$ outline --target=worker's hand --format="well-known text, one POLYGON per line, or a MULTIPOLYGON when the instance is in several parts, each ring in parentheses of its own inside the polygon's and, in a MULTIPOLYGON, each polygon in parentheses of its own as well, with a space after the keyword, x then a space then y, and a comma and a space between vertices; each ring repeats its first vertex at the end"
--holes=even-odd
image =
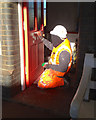
POLYGON ((49 64, 45 64, 44 68, 49 69, 49 64))
POLYGON ((49 68, 49 66, 48 62, 46 62, 42 64, 43 67, 47 69, 49 68))
POLYGON ((43 37, 41 33, 42 32, 36 32, 37 37, 38 37, 42 42, 44 38, 43 37))
POLYGON ((41 36, 39 36, 40 40, 43 41, 45 39, 41 36))
POLYGON ((45 39, 41 36, 37 34, 37 37, 42 41, 45 39))
POLYGON ((43 63, 42 62, 42 66, 45 68, 47 67, 45 66, 49 63, 47 62, 43 63))

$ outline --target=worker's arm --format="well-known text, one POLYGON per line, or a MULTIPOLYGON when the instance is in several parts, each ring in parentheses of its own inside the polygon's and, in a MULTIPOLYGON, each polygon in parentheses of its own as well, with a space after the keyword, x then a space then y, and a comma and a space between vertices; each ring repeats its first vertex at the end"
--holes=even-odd
POLYGON ((48 68, 46 69, 50 68, 56 71, 65 72, 66 72, 66 71, 68 67, 68 65, 70 61, 70 53, 66 51, 62 51, 59 57, 59 65, 56 65, 46 64, 45 68, 48 68))
POLYGON ((51 50, 53 49, 53 44, 51 42, 44 38, 42 38, 42 40, 45 46, 51 50))

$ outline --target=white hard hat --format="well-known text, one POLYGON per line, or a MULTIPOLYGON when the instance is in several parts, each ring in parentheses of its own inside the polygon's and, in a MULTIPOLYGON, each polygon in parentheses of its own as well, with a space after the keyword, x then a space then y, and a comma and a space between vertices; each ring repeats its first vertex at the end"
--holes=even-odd
POLYGON ((62 40, 62 38, 66 38, 67 37, 66 34, 67 36, 67 31, 65 27, 61 25, 57 25, 51 32, 50 30, 50 34, 56 35, 60 37, 62 40))

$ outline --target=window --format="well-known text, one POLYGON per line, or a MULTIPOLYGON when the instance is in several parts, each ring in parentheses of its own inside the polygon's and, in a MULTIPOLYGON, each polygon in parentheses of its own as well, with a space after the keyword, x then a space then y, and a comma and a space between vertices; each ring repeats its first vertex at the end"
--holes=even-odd
POLYGON ((29 22, 30 30, 34 30, 34 2, 30 2, 28 3, 29 5, 29 22))
POLYGON ((33 2, 31 2, 29 2, 33 0, 31 0, 29 0, 28 4, 29 14, 29 26, 30 30, 35 30, 33 29, 38 30, 40 30, 42 26, 43 23, 45 28, 46 24, 46 0, 44 0, 43 5, 42 2, 40 0, 36 0, 38 1, 36 2, 35 3, 34 0, 33 1, 33 2), (44 17, 43 15, 44 13, 44 17))
POLYGON ((37 2, 37 22, 38 30, 42 29, 41 28, 41 2, 37 2))

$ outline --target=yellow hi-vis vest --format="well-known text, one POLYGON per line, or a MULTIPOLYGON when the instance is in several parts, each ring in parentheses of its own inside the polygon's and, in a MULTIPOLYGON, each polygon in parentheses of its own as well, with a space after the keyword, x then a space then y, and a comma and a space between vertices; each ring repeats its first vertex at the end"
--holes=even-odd
POLYGON ((49 59, 49 64, 58 65, 59 65, 59 56, 61 52, 66 50, 66 51, 70 53, 70 60, 67 71, 68 72, 71 66, 72 62, 72 52, 69 40, 67 38, 63 41, 65 42, 63 42, 55 48, 56 47, 53 48, 50 60, 49 59))
POLYGON ((71 66, 72 62, 72 51, 70 45, 70 43, 68 39, 65 39, 64 42, 63 42, 55 48, 56 47, 53 48, 50 60, 49 59, 49 64, 53 64, 58 65, 59 63, 59 56, 61 52, 65 50, 69 52, 70 54, 70 60, 67 71, 66 72, 62 72, 56 71, 50 68, 45 70, 42 74, 41 73, 40 80, 38 82, 38 87, 43 88, 52 88, 60 86, 63 86, 64 85, 64 81, 63 78, 57 77, 59 76, 63 77, 69 70, 71 66))

